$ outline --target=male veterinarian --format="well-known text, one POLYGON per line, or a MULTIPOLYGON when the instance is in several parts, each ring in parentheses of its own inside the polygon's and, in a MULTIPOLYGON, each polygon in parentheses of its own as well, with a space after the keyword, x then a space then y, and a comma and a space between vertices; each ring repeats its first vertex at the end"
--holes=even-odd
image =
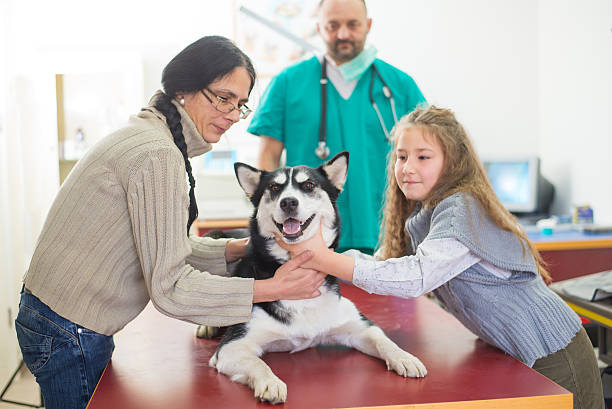
POLYGON ((377 243, 380 224, 380 212, 386 180, 386 158, 390 147, 389 134, 398 118, 411 111, 425 99, 414 81, 410 76, 377 58, 375 47, 363 48, 372 23, 363 0, 324 0, 319 4, 317 30, 326 45, 326 54, 308 59, 285 69, 272 80, 262 98, 248 131, 261 137, 258 167, 269 171, 278 167, 282 151, 286 149, 286 165, 291 166, 302 164, 315 167, 342 150, 350 151, 350 165, 347 181, 338 201, 342 222, 342 232, 338 251, 355 248, 371 254, 377 243))

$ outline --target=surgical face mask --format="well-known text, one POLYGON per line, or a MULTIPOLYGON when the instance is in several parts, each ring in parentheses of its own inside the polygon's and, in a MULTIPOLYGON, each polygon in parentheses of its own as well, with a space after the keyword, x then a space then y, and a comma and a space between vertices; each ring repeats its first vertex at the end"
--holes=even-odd
POLYGON ((354 59, 339 66, 339 69, 344 79, 349 82, 360 78, 363 73, 369 68, 376 58, 377 53, 377 49, 372 45, 367 48, 361 51, 354 59))

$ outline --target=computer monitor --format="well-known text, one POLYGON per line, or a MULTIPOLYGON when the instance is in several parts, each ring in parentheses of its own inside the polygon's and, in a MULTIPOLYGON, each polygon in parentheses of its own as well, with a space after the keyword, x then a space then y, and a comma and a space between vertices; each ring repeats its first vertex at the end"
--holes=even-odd
POLYGON ((483 159, 483 164, 492 186, 499 199, 509 212, 517 215, 536 214, 548 214, 554 194, 554 186, 540 174, 540 159, 536 156, 504 156, 506 157, 487 158, 483 159))

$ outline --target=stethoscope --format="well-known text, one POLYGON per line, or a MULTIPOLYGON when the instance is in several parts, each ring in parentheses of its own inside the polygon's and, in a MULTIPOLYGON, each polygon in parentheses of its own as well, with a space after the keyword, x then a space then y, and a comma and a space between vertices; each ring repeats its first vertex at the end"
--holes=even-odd
MULTIPOLYGON (((326 87, 328 82, 327 73, 327 59, 323 57, 320 82, 321 88, 321 117, 319 133, 319 140, 318 145, 315 151, 316 156, 323 160, 329 156, 330 152, 329 148, 326 143, 326 102, 327 98, 326 91, 326 87)), ((383 85, 382 89, 385 97, 389 100, 394 120, 394 125, 398 122, 393 95, 389 87, 374 64, 372 64, 371 77, 369 88, 369 99, 377 115, 387 141, 391 139, 390 133, 385 126, 381 113, 373 97, 373 86, 376 74, 383 85)))

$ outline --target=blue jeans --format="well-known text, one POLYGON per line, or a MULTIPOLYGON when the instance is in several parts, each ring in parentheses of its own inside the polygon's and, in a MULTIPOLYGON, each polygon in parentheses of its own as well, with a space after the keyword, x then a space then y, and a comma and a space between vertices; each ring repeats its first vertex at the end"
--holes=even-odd
POLYGON ((41 389, 46 409, 81 409, 85 408, 100 378, 105 367, 110 360, 114 349, 114 344, 112 336, 103 335, 82 327, 58 315, 36 297, 22 291, 18 315, 15 322, 17 336, 25 364, 35 377, 41 389))

